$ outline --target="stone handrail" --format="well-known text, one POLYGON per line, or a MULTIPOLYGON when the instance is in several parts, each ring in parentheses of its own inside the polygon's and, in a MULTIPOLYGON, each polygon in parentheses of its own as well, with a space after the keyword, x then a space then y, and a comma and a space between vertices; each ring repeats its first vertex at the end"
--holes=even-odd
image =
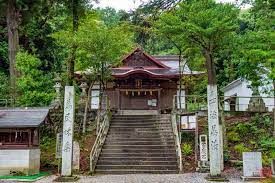
POLYGON ((177 156, 178 166, 179 170, 182 171, 183 165, 182 166, 182 161, 181 146, 179 137, 179 133, 177 125, 177 119, 176 121, 177 116, 176 113, 172 112, 171 117, 172 127, 175 143, 177 156))
POLYGON ((171 113, 171 118, 173 134, 175 142, 177 156, 178 166, 178 167, 181 172, 183 168, 182 161, 181 146, 180 137, 181 139, 180 134, 182 134, 178 132, 180 132, 178 128, 177 121, 177 111, 176 100, 176 96, 174 96, 173 99, 173 109, 171 113))
POLYGON ((97 136, 91 151, 90 154, 90 172, 93 173, 94 173, 96 164, 100 154, 102 147, 104 143, 109 129, 110 123, 111 114, 110 111, 110 107, 109 98, 106 96, 102 96, 101 100, 102 100, 100 109, 98 110, 96 119, 97 125, 96 134, 97 136))
POLYGON ((93 173, 94 173, 95 167, 101 151, 103 145, 107 135, 110 124, 110 116, 108 111, 106 111, 103 115, 103 122, 102 122, 100 127, 94 144, 90 154, 90 172, 93 173))

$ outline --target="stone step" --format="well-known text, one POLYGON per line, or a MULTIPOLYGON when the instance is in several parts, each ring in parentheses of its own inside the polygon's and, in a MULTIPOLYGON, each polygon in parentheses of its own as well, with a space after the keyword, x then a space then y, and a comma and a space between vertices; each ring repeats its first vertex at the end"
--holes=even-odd
POLYGON ((152 143, 161 142, 165 143, 169 142, 174 143, 174 139, 172 138, 155 138, 151 139, 147 138, 148 139, 132 138, 106 138, 105 143, 112 143, 123 142, 121 143, 128 142, 154 142, 152 143))
POLYGON ((128 125, 149 125, 164 124, 171 124, 171 122, 170 121, 166 121, 160 120, 162 121, 152 120, 153 121, 145 120, 143 121, 139 120, 127 121, 117 120, 113 120, 109 123, 111 124, 115 124, 128 125))
POLYGON ((131 133, 151 133, 155 132, 159 133, 166 132, 172 133, 172 129, 161 128, 157 129, 159 128, 110 128, 109 132, 111 133, 114 132, 131 133))
POLYGON ((172 141, 158 141, 154 142, 150 141, 152 142, 148 141, 150 142, 146 141, 148 142, 144 141, 127 141, 129 142, 125 141, 121 142, 122 141, 106 141, 106 145, 112 144, 113 145, 172 145, 170 144, 174 145, 174 142, 172 141))
POLYGON ((99 157, 99 160, 106 161, 110 160, 110 161, 114 160, 115 161, 128 161, 126 160, 133 161, 175 161, 173 162, 177 161, 177 159, 175 155, 173 156, 156 157, 140 156, 135 156, 121 157, 117 156, 119 157, 99 157))
POLYGON ((132 147, 130 148, 149 148, 153 149, 166 148, 164 149, 169 148, 173 148, 174 146, 174 144, 168 145, 159 144, 157 145, 120 145, 108 144, 104 144, 103 148, 104 147, 113 148, 115 149, 122 148, 132 147))
POLYGON ((137 121, 142 122, 158 122, 160 121, 167 122, 171 120, 167 119, 155 119, 151 118, 153 119, 147 118, 112 118, 111 121, 118 122, 118 121, 125 122, 133 122, 137 121))
POLYGON ((143 154, 150 153, 172 153, 170 154, 176 153, 175 150, 176 149, 130 149, 132 148, 126 149, 109 149, 103 148, 102 151, 104 153, 145 153, 143 154))
POLYGON ((156 141, 174 141, 174 138, 172 137, 153 137, 155 138, 151 137, 139 137, 141 138, 129 137, 124 138, 122 137, 110 137, 112 136, 108 137, 107 135, 106 142, 119 141, 144 141, 146 142, 151 141, 155 142, 156 141))
POLYGON ((134 134, 138 135, 151 134, 149 135, 162 134, 160 135, 165 134, 172 134, 172 130, 160 130, 156 129, 152 130, 148 130, 142 129, 134 131, 136 130, 129 130, 113 129, 112 128, 109 130, 109 134, 122 134, 120 135, 126 134, 130 134, 134 135, 134 134))
POLYGON ((148 116, 140 115, 132 115, 132 112, 131 115, 124 116, 114 115, 111 121, 109 130, 96 166, 96 173, 120 174, 135 173, 178 173, 178 166, 174 138, 170 118, 169 116, 164 118, 160 115, 152 115, 148 116))
POLYGON ((107 139, 114 138, 172 138, 174 137, 172 133, 153 133, 155 134, 149 133, 138 133, 140 134, 134 133, 124 133, 112 132, 114 133, 110 133, 107 135, 107 139))
POLYGON ((98 160, 97 163, 99 165, 165 165, 163 166, 168 165, 177 165, 177 161, 151 161, 135 160, 123 160, 125 161, 117 160, 98 160))
POLYGON ((98 164, 96 168, 99 170, 100 169, 104 169, 102 170, 109 169, 139 169, 144 170, 142 169, 153 170, 177 170, 178 167, 177 164, 173 165, 104 165, 98 164))
POLYGON ((145 170, 135 169, 116 169, 108 170, 110 169, 106 170, 108 169, 103 170, 99 169, 96 169, 95 172, 99 174, 175 174, 179 172, 176 170, 149 170, 143 169, 145 170))
POLYGON ((139 118, 159 118, 162 116, 156 115, 112 115, 112 118, 122 118, 127 119, 130 118, 128 119, 139 118))
POLYGON ((156 153, 151 152, 149 153, 138 152, 134 153, 108 153, 102 152, 101 154, 102 158, 109 157, 166 157, 175 156, 176 158, 176 152, 174 153, 169 153, 163 152, 165 153, 160 152, 156 153))
POLYGON ((116 123, 112 123, 111 122, 110 127, 118 128, 116 127, 127 128, 151 128, 149 127, 154 128, 163 127, 168 128, 172 128, 172 126, 169 122, 169 124, 162 123, 148 124, 144 123, 146 124, 123 124, 119 123, 115 124, 116 123))

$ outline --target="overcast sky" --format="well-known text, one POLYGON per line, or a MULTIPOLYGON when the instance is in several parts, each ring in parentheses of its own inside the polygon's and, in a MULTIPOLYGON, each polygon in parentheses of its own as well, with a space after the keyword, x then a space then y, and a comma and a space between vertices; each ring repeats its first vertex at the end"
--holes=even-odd
MULTIPOLYGON (((112 7, 116 9, 117 10, 123 9, 124 10, 129 11, 129 10, 137 8, 142 2, 147 2, 150 0, 98 0, 101 2, 98 4, 94 6, 99 7, 112 7)), ((234 2, 237 0, 218 0, 216 1, 223 2, 234 2)))

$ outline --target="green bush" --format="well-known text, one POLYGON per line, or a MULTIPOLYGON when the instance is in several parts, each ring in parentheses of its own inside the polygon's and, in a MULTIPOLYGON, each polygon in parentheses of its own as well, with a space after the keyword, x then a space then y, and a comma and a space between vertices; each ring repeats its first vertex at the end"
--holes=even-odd
MULTIPOLYGON (((9 89, 9 81, 8 77, 4 72, 0 71, 0 99, 8 99, 9 89)), ((1 106, 1 102, 0 104, 1 106)))
POLYGON ((46 106, 50 104, 54 97, 53 82, 52 76, 49 74, 44 72, 40 69, 41 65, 41 61, 37 57, 26 52, 18 52, 16 56, 16 65, 17 69, 21 76, 17 80, 17 86, 19 94, 19 105, 24 106, 28 106, 32 107, 39 106, 46 106))
POLYGON ((184 144, 182 144, 182 154, 185 156, 190 156, 192 154, 193 150, 191 145, 186 143, 184 144))
POLYGON ((240 141, 240 137, 238 133, 234 131, 231 131, 227 133, 228 141, 235 142, 239 142, 240 141))
POLYGON ((239 143, 241 144, 238 144, 234 146, 234 150, 240 154, 240 156, 243 152, 247 152, 251 151, 249 148, 245 147, 244 143, 239 143))

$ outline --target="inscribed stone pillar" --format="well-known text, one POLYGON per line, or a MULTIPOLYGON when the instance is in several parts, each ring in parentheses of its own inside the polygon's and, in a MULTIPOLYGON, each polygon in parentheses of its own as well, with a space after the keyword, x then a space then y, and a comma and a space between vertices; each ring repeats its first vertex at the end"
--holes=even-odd
POLYGON ((210 164, 210 175, 213 176, 219 176, 221 173, 221 165, 222 149, 220 132, 219 121, 218 100, 217 89, 217 85, 208 85, 207 91, 208 99, 208 119, 209 139, 209 144, 210 164))
POLYGON ((62 164, 61 175, 64 176, 71 176, 72 172, 72 162, 73 144, 73 134, 74 130, 73 128, 74 122, 75 104, 75 100, 74 96, 75 94, 74 87, 72 86, 66 86, 65 88, 64 105, 64 109, 63 128, 63 134, 62 153, 62 164))
POLYGON ((200 142, 200 161, 202 161, 207 162, 208 160, 208 146, 207 139, 207 135, 201 135, 199 136, 200 142))

